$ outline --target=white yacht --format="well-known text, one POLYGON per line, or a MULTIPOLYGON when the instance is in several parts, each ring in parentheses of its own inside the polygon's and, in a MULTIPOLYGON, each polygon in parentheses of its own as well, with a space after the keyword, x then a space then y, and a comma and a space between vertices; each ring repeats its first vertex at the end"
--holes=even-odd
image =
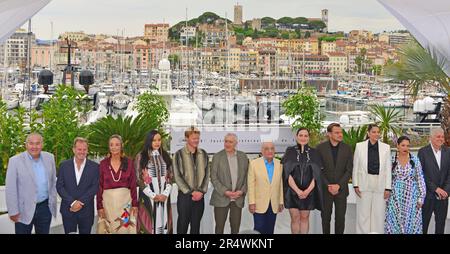
POLYGON ((113 107, 120 110, 125 109, 129 106, 128 105, 131 101, 131 97, 126 95, 122 93, 119 93, 111 97, 113 107))

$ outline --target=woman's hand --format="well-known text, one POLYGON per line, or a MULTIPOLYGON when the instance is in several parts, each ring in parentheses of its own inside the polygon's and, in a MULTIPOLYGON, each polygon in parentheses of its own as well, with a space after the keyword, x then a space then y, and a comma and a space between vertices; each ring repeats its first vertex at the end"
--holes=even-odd
POLYGON ((142 176, 143 178, 144 183, 146 184, 150 184, 151 180, 151 177, 149 175, 147 170, 143 170, 142 176))
POLYGON ((160 194, 161 195, 156 195, 154 199, 152 199, 156 202, 165 202, 167 200, 167 196, 160 194))
POLYGON ((131 210, 131 216, 137 217, 135 216, 137 216, 138 208, 136 207, 132 207, 131 210))
POLYGON ((105 214, 105 210, 103 209, 99 209, 98 212, 98 216, 101 218, 105 219, 106 218, 105 214))
POLYGON ((310 193, 305 192, 307 191, 302 191, 300 190, 297 194, 300 200, 301 199, 306 199, 309 194, 310 193))

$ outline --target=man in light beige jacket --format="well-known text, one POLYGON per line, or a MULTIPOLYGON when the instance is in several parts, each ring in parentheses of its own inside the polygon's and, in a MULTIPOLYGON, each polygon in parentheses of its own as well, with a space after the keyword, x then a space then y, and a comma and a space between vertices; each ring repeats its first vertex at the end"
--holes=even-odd
POLYGON ((262 234, 273 234, 276 220, 276 215, 283 210, 284 205, 282 179, 282 166, 279 160, 274 158, 275 152, 275 145, 271 142, 264 142, 262 145, 262 153, 263 157, 251 161, 248 172, 248 187, 249 211, 254 215, 254 229, 262 234))

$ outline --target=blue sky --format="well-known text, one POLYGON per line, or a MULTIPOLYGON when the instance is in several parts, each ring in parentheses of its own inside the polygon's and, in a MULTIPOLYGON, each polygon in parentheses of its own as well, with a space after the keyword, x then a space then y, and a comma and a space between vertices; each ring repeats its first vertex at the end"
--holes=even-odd
MULTIPOLYGON (((229 19, 233 19, 233 7, 236 1, 224 0, 98 0, 78 0, 74 1, 64 0, 53 0, 32 19, 32 28, 39 38, 46 39, 51 38, 51 21, 53 21, 53 38, 65 31, 84 31, 88 33, 98 33, 117 34, 118 30, 124 29, 124 34, 128 36, 143 35, 144 23, 154 23, 167 22, 172 25, 181 20, 185 20, 186 8, 188 8, 188 18, 194 18, 206 11, 212 11, 224 17, 226 12, 229 19)), ((354 29, 364 29, 376 32, 404 29, 396 19, 375 0, 240 0, 239 2, 243 7, 244 19, 251 19, 257 17, 270 16, 276 18, 287 16, 296 17, 300 16, 309 17, 320 17, 320 11, 325 8, 329 10, 329 31, 348 31, 354 29)))

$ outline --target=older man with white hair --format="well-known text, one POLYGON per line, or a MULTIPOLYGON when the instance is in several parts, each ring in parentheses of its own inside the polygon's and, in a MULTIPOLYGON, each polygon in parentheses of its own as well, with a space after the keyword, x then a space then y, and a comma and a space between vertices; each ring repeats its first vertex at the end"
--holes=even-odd
POLYGON ((243 152, 236 149, 238 142, 237 134, 229 133, 224 138, 224 149, 215 154, 212 159, 211 170, 211 181, 214 188, 210 201, 210 205, 214 206, 215 230, 215 234, 223 234, 225 223, 229 212, 230 215, 230 225, 232 234, 238 234, 241 222, 241 214, 244 203, 245 195, 247 191, 247 177, 249 161, 247 155, 243 152))
POLYGON ((261 157, 250 162, 248 173, 248 191, 249 211, 254 215, 254 229, 262 234, 273 234, 276 220, 276 215, 284 209, 282 174, 282 166, 279 160, 275 158, 275 147, 272 141, 265 141, 262 145, 262 157, 261 157))
POLYGON ((427 234, 428 229, 432 214, 434 211, 435 219, 435 234, 444 234, 445 225, 448 209, 448 199, 450 192, 450 150, 444 146, 445 137, 444 136, 444 130, 441 128, 435 128, 431 130, 430 140, 430 144, 420 149, 418 154, 424 175, 427 191, 422 213, 423 221, 423 233, 427 234))
POLYGON ((10 219, 15 223, 15 234, 31 234, 34 225, 36 234, 48 234, 49 232, 52 216, 56 217, 57 211, 57 207, 56 200, 57 196, 56 187, 56 170, 54 156, 50 153, 42 151, 43 143, 43 138, 40 134, 34 133, 30 133, 26 139, 26 151, 10 158, 6 176, 6 186, 5 191, 7 208, 10 219))

